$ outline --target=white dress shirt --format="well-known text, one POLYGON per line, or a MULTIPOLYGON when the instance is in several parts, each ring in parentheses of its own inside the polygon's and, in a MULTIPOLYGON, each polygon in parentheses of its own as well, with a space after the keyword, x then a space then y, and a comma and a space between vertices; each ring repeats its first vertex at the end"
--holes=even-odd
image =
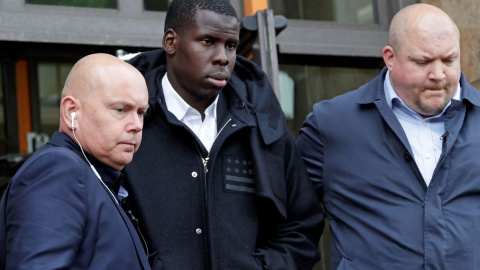
POLYGON ((218 95, 212 104, 205 110, 205 118, 203 122, 200 112, 193 108, 183 100, 177 92, 173 88, 168 79, 167 74, 165 74, 162 80, 162 84, 166 105, 169 111, 175 115, 177 119, 182 122, 193 131, 193 132, 199 139, 205 148, 210 152, 210 150, 216 137, 217 131, 217 114, 216 109, 217 107, 218 95))
MULTIPOLYGON (((388 70, 384 82, 384 88, 387 102, 403 128, 413 152, 414 159, 422 175, 427 186, 428 186, 431 180, 442 151, 442 136, 445 132, 444 121, 445 123, 445 112, 452 102, 449 102, 442 112, 434 116, 430 117, 424 119, 421 115, 406 106, 394 90, 389 77, 388 70)), ((461 92, 460 84, 458 84, 457 89, 452 99, 460 100, 461 92)))

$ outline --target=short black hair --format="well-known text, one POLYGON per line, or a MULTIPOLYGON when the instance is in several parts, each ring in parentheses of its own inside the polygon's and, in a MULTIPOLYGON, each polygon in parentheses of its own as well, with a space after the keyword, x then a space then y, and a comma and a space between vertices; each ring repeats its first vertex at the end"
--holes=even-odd
POLYGON ((228 0, 173 0, 169 6, 167 12, 165 20, 164 31, 165 33, 170 28, 174 30, 175 32, 180 33, 184 30, 194 26, 196 22, 195 21, 195 17, 197 10, 204 10, 211 11, 217 14, 222 15, 236 17, 237 19, 237 15, 235 10, 229 2, 228 0))

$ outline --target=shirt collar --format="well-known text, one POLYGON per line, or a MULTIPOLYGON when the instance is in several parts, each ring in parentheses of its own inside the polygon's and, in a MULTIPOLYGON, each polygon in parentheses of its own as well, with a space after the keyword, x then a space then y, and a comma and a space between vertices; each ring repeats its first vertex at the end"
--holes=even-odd
POLYGON ((103 181, 110 189, 114 190, 116 195, 118 192, 118 185, 120 185, 123 178, 123 174, 121 172, 114 169, 106 165, 99 161, 95 158, 87 153, 85 153, 90 162, 95 168, 100 175, 103 181))
MULTIPOLYGON (((171 84, 168 79, 167 73, 166 72, 162 80, 162 86, 164 93, 165 103, 167 107, 168 111, 175 115, 177 119, 181 121, 185 116, 189 110, 196 110, 183 100, 183 98, 176 92, 171 84)), ((218 100, 218 94, 213 103, 207 108, 205 112, 210 114, 217 120, 217 109, 216 111, 218 100)))
MULTIPOLYGON (((386 99, 386 101, 390 108, 393 108, 393 100, 397 100, 399 104, 403 107, 416 114, 419 114, 414 111, 405 105, 405 104, 397 94, 393 88, 392 84, 391 83, 389 75, 389 71, 387 71, 384 82, 384 88, 386 99)), ((457 89, 452 99, 456 100, 460 100, 461 94, 461 87, 459 82, 457 88, 457 89)), ((449 106, 450 106, 451 102, 450 100, 449 102, 442 112, 437 115, 442 115, 445 111, 449 106)))

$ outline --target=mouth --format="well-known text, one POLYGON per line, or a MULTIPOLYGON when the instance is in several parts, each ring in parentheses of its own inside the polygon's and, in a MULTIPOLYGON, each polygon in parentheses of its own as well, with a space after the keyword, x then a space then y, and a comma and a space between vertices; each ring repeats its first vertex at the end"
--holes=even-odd
POLYGON ((426 87, 425 86, 424 90, 433 91, 442 91, 446 90, 446 86, 440 85, 434 85, 436 86, 426 87))
POLYGON ((209 82, 213 85, 218 88, 222 88, 225 87, 227 83, 229 78, 226 73, 220 72, 211 75, 207 77, 209 82))
POLYGON ((136 143, 134 142, 122 142, 121 145, 123 145, 128 149, 135 149, 136 145, 136 143))

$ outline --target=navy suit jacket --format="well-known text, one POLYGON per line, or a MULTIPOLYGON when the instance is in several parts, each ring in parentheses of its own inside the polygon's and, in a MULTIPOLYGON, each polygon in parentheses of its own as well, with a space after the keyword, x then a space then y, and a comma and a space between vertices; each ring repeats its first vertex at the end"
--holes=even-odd
MULTIPOLYGON (((80 149, 65 133, 56 132, 47 145, 40 149, 26 161, 10 182, 0 203, 0 269, 44 269, 150 269, 144 250, 136 232, 130 221, 121 208, 110 195, 83 159, 77 154, 80 149)), ((111 185, 121 176, 120 172, 105 166, 89 155, 89 160, 93 163, 107 185, 111 185)))
POLYGON ((462 88, 461 100, 452 100, 451 105, 445 112, 445 129, 449 134, 443 138, 442 152, 428 188, 415 162, 413 153, 406 135, 400 123, 387 103, 384 92, 385 68, 380 75, 357 90, 316 104, 305 122, 297 141, 297 145, 304 159, 310 176, 325 208, 332 235, 332 269, 346 270, 480 269, 480 91, 472 87, 462 73, 460 83, 462 88))

